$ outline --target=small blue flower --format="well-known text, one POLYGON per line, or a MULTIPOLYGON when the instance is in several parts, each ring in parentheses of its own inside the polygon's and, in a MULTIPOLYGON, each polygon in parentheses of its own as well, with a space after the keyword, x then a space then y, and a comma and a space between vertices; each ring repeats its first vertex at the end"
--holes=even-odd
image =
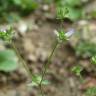
POLYGON ((56 29, 54 32, 57 37, 58 41, 61 42, 68 40, 68 38, 72 36, 74 33, 75 32, 74 29, 70 29, 69 31, 65 33, 64 30, 60 30, 59 33, 56 29))

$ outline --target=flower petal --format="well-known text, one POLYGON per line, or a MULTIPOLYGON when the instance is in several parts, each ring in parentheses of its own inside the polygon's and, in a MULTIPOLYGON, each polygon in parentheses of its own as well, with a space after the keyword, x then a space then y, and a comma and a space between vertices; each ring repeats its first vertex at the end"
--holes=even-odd
POLYGON ((69 37, 73 35, 75 31, 73 30, 75 29, 72 29, 66 33, 65 34, 66 37, 69 37))

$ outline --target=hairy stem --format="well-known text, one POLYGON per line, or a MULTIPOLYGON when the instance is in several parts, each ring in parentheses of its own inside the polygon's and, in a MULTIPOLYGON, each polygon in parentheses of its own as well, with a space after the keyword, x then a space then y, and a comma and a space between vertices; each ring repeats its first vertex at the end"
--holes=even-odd
POLYGON ((42 83, 46 74, 48 66, 50 62, 55 51, 57 47, 58 43, 58 41, 56 41, 56 42, 51 53, 48 58, 48 62, 43 65, 42 70, 42 77, 39 85, 40 87, 41 92, 42 96, 44 95, 43 92, 42 87, 42 83))

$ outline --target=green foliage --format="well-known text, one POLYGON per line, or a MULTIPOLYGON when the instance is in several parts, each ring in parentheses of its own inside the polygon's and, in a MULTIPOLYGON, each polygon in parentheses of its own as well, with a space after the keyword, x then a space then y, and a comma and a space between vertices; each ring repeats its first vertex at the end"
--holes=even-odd
POLYGON ((91 87, 87 89, 85 93, 86 96, 96 96, 96 87, 91 87))
POLYGON ((76 6, 80 6, 81 4, 81 0, 63 0, 66 4, 73 7, 76 6))
POLYGON ((13 0, 14 5, 16 5, 20 7, 21 9, 29 11, 32 10, 36 9, 38 6, 38 4, 34 1, 36 0, 13 0))
MULTIPOLYGON (((40 83, 42 79, 42 76, 38 75, 34 75, 33 77, 32 75, 32 83, 28 84, 28 86, 38 86, 40 83)), ((47 80, 43 80, 42 83, 44 85, 48 85, 49 83, 49 81, 47 80)))
POLYGON ((16 56, 13 50, 2 50, 4 51, 0 51, 0 71, 3 71, 8 72, 16 70, 17 66, 18 68, 17 60, 16 56))
POLYGON ((81 0, 74 0, 76 1, 72 0, 57 0, 57 4, 56 2, 57 6, 57 17, 59 17, 61 19, 68 18, 73 21, 80 19, 82 17, 83 13, 82 7, 80 6, 81 4, 81 0), (80 7, 80 8, 79 9, 79 7, 80 7))
POLYGON ((67 8, 65 7, 59 6, 61 7, 58 6, 56 10, 57 12, 56 11, 57 15, 57 19, 61 19, 61 20, 65 18, 65 16, 68 12, 67 8))
MULTIPOLYGON (((19 7, 19 10, 23 9, 26 10, 33 10, 37 8, 38 4, 35 0, 6 0, 8 1, 4 0, 1 0, 0 3, 2 11, 3 9, 7 11, 12 7, 16 7, 15 8, 19 7), (7 8, 8 8, 8 9, 7 10, 7 8)), ((13 8, 13 10, 14 10, 14 9, 13 8)))
POLYGON ((66 32, 62 29, 58 30, 59 31, 55 30, 54 32, 57 37, 58 43, 62 43, 68 40, 70 36, 72 36, 74 34, 74 30, 73 29, 65 33, 66 32))
POLYGON ((81 0, 55 0, 56 2, 56 4, 63 6, 65 5, 73 7, 78 6, 82 5, 81 4, 81 0))
POLYGON ((93 56, 91 60, 93 65, 94 63, 96 66, 96 55, 94 56, 93 56))
POLYGON ((47 4, 51 4, 55 2, 52 2, 55 0, 43 0, 43 2, 47 4))
POLYGON ((72 69, 72 73, 73 71, 77 76, 81 76, 81 72, 83 69, 81 66, 77 65, 78 66, 74 66, 72 69))
POLYGON ((86 57, 91 57, 95 55, 96 53, 96 45, 89 42, 83 42, 85 41, 81 42, 81 43, 77 45, 75 49, 76 49, 76 54, 79 55, 86 57))
POLYGON ((68 12, 69 13, 65 14, 65 18, 69 18, 73 21, 80 19, 82 16, 82 10, 77 8, 78 9, 76 9, 69 7, 67 8, 68 12))
MULTIPOLYGON (((17 12, 19 16, 19 13, 22 14, 20 13, 27 14, 32 11, 36 9, 38 7, 38 3, 34 0, 0 0, 0 17, 2 17, 2 18, 0 21, 2 21, 2 19, 5 20, 5 21, 9 18, 10 14, 15 14, 17 12)), ((15 19, 15 18, 14 17, 14 19, 15 19)))
POLYGON ((65 34, 64 30, 62 29, 58 32, 59 36, 58 37, 59 41, 61 41, 62 42, 67 40, 68 39, 66 35, 65 34))
POLYGON ((11 27, 10 27, 7 29, 1 30, 0 33, 0 38, 5 41, 10 41, 11 40, 13 35, 13 31, 11 27))

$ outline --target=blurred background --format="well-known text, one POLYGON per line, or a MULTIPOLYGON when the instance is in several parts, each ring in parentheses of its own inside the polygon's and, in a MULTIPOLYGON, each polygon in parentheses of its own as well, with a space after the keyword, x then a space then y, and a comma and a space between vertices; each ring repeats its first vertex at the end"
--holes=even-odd
MULTIPOLYGON (((75 31, 74 35, 70 38, 68 42, 60 45, 55 52, 55 53, 50 63, 46 77, 47 81, 48 79, 50 84, 43 86, 44 92, 47 96, 86 96, 84 92, 88 89, 87 88, 96 86, 96 68, 95 64, 92 64, 91 60, 90 60, 92 56, 96 55, 96 0, 0 0, 0 30, 5 29, 9 26, 12 26, 15 33, 13 40, 14 40, 16 48, 17 48, 20 54, 28 66, 30 70, 33 74, 38 74, 42 71, 42 66, 48 61, 48 57, 54 45, 54 41, 56 40, 56 37, 54 33, 54 30, 58 30, 60 28, 60 24, 61 22, 57 17, 57 15, 56 10, 61 3, 64 7, 64 12, 67 7, 68 11, 68 12, 63 20, 63 27, 66 33, 69 29, 74 29, 75 31), (72 71, 73 66, 78 66, 78 65, 83 68, 80 72, 85 82, 81 83, 80 77, 75 75, 72 71)), ((26 71, 22 65, 18 60, 10 44, 0 40, 0 96, 41 96, 38 87, 27 86, 30 80, 26 71)))

